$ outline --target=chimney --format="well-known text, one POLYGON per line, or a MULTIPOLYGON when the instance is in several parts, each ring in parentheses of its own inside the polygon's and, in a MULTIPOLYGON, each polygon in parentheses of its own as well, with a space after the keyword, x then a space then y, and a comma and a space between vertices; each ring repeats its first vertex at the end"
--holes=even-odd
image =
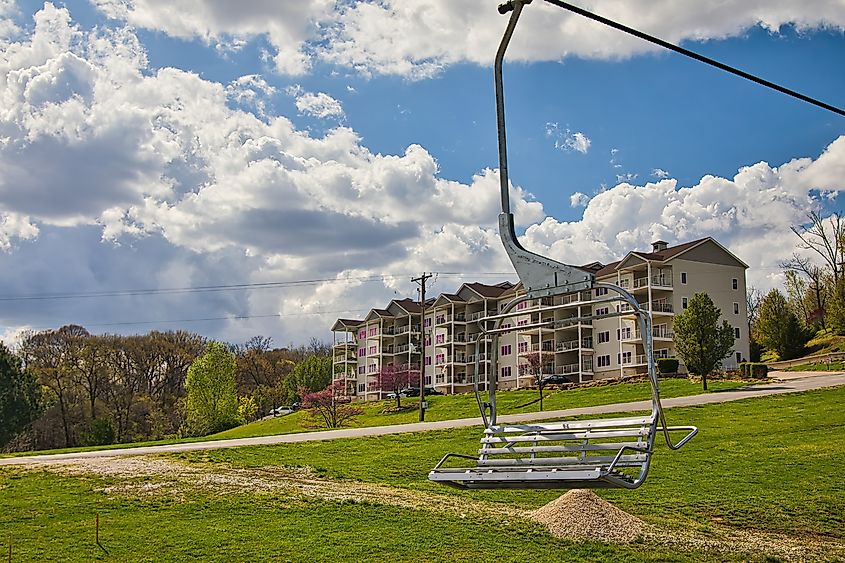
POLYGON ((660 240, 651 243, 652 247, 652 252, 658 252, 666 250, 668 246, 668 243, 664 241, 660 240))

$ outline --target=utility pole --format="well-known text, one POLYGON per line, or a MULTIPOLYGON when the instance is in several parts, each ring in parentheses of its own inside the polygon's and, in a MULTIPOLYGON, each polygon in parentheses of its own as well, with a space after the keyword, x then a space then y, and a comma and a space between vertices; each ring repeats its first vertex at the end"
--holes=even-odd
POLYGON ((426 281, 434 275, 423 272, 420 277, 412 278, 411 281, 420 285, 421 329, 421 346, 420 369, 420 375, 419 390, 420 388, 419 403, 420 407, 419 412, 419 421, 422 422, 425 420, 425 365, 425 355, 426 351, 425 338, 425 295, 426 281))

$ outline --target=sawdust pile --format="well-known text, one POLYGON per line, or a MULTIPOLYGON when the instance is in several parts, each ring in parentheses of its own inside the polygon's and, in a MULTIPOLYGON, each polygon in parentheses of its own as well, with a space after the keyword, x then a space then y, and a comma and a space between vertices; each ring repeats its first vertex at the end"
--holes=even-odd
POLYGON ((642 521, 607 502, 590 490, 575 489, 570 491, 532 513, 530 518, 547 526, 551 533, 557 537, 572 539, 590 539, 608 542, 630 542, 640 535, 644 526, 642 521))

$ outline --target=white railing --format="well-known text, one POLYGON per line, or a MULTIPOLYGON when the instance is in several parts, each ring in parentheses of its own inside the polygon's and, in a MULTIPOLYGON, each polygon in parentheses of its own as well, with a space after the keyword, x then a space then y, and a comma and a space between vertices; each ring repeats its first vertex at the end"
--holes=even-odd
POLYGON ((666 274, 658 275, 654 275, 649 278, 647 277, 635 278, 633 286, 635 290, 650 285, 653 287, 672 287, 672 276, 666 274))

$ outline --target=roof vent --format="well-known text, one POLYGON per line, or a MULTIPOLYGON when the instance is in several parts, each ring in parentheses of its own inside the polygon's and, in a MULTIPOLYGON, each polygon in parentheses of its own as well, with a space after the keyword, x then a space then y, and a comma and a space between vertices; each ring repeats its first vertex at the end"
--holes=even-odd
POLYGON ((651 243, 652 247, 652 252, 658 252, 666 250, 668 246, 668 243, 664 241, 660 240, 651 243))

